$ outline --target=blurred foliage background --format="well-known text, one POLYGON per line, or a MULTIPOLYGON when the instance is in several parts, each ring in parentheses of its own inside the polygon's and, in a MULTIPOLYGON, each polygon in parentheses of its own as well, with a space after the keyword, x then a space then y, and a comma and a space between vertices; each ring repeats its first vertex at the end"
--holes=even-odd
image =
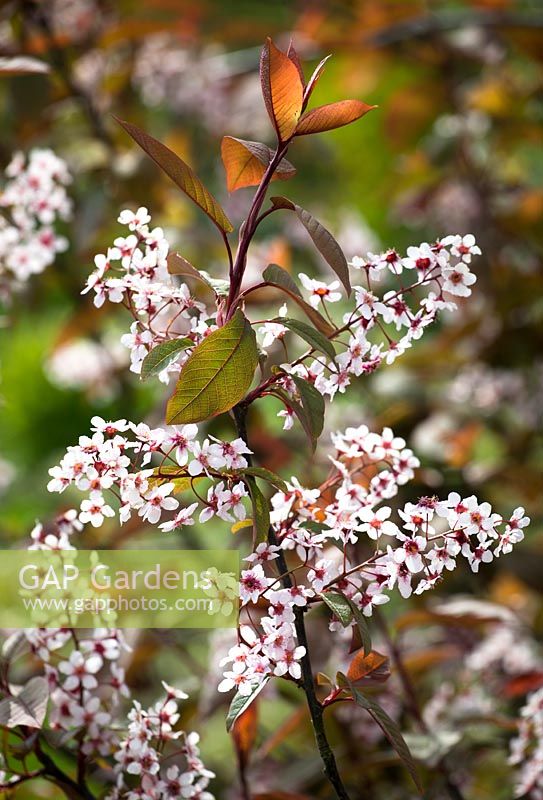
MULTIPOLYGON (((0 79, 1 163, 6 166, 13 152, 47 145, 67 161, 73 174, 74 220, 63 227, 71 247, 1 313, 0 540, 4 547, 20 544, 37 517, 46 518, 57 511, 58 497, 46 493, 47 471, 65 447, 88 429, 91 415, 162 421, 164 388, 143 385, 130 373, 118 339, 129 323, 118 306, 96 310, 80 292, 96 252, 103 252, 118 233, 116 218, 121 208, 145 205, 180 253, 215 276, 225 275, 224 254, 208 223, 128 140, 111 115, 132 121, 172 147, 195 168, 235 222, 241 221, 250 201, 250 189, 227 196, 218 148, 223 133, 270 142, 271 131, 260 95, 257 69, 260 46, 267 35, 286 48, 291 37, 309 66, 333 53, 313 99, 318 105, 351 95, 380 107, 354 126, 297 141, 290 156, 299 172, 284 191, 325 221, 350 257, 390 247, 399 249, 454 232, 475 234, 484 254, 473 266, 479 278, 472 298, 392 366, 358 382, 328 413, 328 429, 365 422, 377 428, 389 424, 414 447, 423 464, 409 494, 473 492, 503 512, 522 504, 535 521, 525 542, 511 555, 477 575, 456 574, 435 591, 443 600, 458 592, 480 595, 512 608, 527 623, 536 642, 543 636, 541 502, 543 467, 543 270, 543 8, 539 0, 476 0, 463 2, 362 0, 254 3, 243 0, 46 0, 13 0, 0 7, 0 55, 29 54, 50 63, 50 74, 0 79)), ((237 797, 231 744, 223 728, 224 700, 217 697, 206 637, 151 633, 139 639, 129 672, 136 693, 150 691, 165 676, 184 681, 188 690, 205 685, 185 713, 202 732, 206 761, 219 775, 218 797, 237 797)), ((324 797, 307 721, 288 692, 264 702, 253 770, 256 790, 295 788, 308 797, 324 797)), ((287 475, 318 475, 322 463, 311 463, 300 431, 283 432, 266 404, 250 420, 260 462, 287 475)), ((362 756, 342 733, 345 723, 334 732, 345 769, 355 771, 361 796, 406 798, 412 789, 393 781, 397 772, 382 753, 362 756)), ((272 222, 264 226, 250 265, 255 274, 269 262, 318 275, 322 268, 296 230, 272 222)), ((512 796, 494 742, 475 745, 473 798, 512 796)), ((442 651, 436 661, 454 674, 473 630, 469 629, 448 662, 442 651)), ((429 660, 413 667, 424 697, 432 695, 429 660)), ((330 657, 316 641, 316 663, 330 657)), ((204 541, 196 528, 190 544, 204 541)), ((401 610, 386 608, 392 620, 401 610)), ((42 797, 55 796, 44 785, 42 797)))

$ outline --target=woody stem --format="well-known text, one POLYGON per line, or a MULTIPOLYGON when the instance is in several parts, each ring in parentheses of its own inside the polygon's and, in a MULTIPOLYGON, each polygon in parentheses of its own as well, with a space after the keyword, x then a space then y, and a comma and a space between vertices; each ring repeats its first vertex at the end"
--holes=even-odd
MULTIPOLYGON (((323 765, 323 772, 334 789, 336 798, 340 800, 350 800, 338 770, 334 754, 327 737, 323 717, 324 709, 316 694, 304 618, 305 610, 301 607, 295 605, 294 610, 296 635, 300 646, 304 647, 305 653, 301 660, 301 666, 302 676, 301 685, 305 694, 316 742, 323 765)), ((246 404, 240 403, 232 411, 238 435, 249 447, 246 422, 247 408, 246 404)), ((282 576, 281 580, 284 588, 290 589, 293 585, 283 551, 279 549, 277 563, 282 576)), ((274 529, 271 525, 268 531, 268 541, 270 545, 277 546, 278 542, 274 529)))

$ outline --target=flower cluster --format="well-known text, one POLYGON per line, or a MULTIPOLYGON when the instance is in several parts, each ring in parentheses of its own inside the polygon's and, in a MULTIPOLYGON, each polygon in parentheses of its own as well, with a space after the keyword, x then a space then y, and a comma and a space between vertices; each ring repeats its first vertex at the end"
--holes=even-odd
POLYGON ((127 800, 173 800, 177 798, 193 798, 197 800, 213 800, 213 795, 206 790, 215 773, 206 769, 201 759, 198 746, 199 738, 197 733, 186 734, 175 728, 180 716, 178 707, 179 701, 189 697, 185 693, 163 682, 163 686, 166 691, 165 697, 145 711, 137 700, 128 715, 129 722, 127 734, 120 742, 119 749, 115 754, 117 779, 117 788, 108 795, 108 800, 123 798, 127 800), (173 753, 164 754, 165 745, 182 740, 173 753), (172 756, 183 757, 184 763, 182 767, 171 761, 172 756))
MULTIPOLYGON (((527 686, 538 685, 542 667, 541 651, 526 625, 527 619, 510 608, 469 596, 463 596, 432 606, 434 620, 447 628, 448 618, 453 625, 462 624, 462 619, 477 620, 477 628, 484 631, 482 637, 474 643, 475 631, 462 642, 456 656, 460 661, 459 669, 442 681, 425 706, 423 714, 426 725, 438 739, 452 746, 462 738, 462 728, 471 728, 479 722, 485 725, 498 714, 503 713, 504 700, 510 697, 515 699, 519 691, 524 693, 527 686)), ((511 796, 540 800, 543 794, 543 690, 539 688, 529 694, 520 711, 516 734, 510 741, 509 764, 515 768, 515 790, 511 796)))
MULTIPOLYGON (((84 729, 85 734, 80 743, 81 752, 86 756, 110 755, 118 746, 118 737, 111 725, 114 713, 118 710, 122 697, 129 697, 124 670, 120 663, 123 654, 130 650, 120 629, 99 628, 89 631, 61 628, 26 628, 25 634, 32 650, 43 663, 49 686, 51 706, 50 723, 52 728, 68 731, 84 729)), ((73 535, 79 533, 83 527, 75 510, 71 509, 57 518, 48 529, 38 522, 31 534, 32 543, 29 550, 74 551, 73 535)))
MULTIPOLYGON (((141 372, 142 362, 149 351, 162 342, 182 336, 190 339, 196 344, 214 328, 207 323, 213 315, 206 312, 205 306, 195 300, 184 283, 177 284, 168 271, 168 243, 161 228, 149 228, 150 217, 146 208, 140 207, 135 213, 125 209, 119 216, 119 222, 128 228, 128 235, 116 238, 106 254, 95 255, 95 269, 89 277, 83 293, 94 291, 94 306, 101 307, 106 299, 113 303, 123 303, 135 318, 128 333, 122 336, 121 343, 130 350, 131 370, 137 374, 141 372)), ((172 374, 178 373, 188 354, 185 350, 176 354, 160 373, 158 378, 167 383, 172 374)))
POLYGON ((70 446, 59 465, 50 469, 49 491, 62 492, 71 484, 88 495, 81 503, 78 521, 100 527, 106 518, 114 517, 115 513, 106 492, 116 500, 120 522, 125 523, 135 510, 145 522, 158 524, 164 512, 178 512, 158 527, 167 532, 194 523, 192 515, 199 503, 178 510, 180 502, 172 496, 176 484, 169 477, 194 479, 200 477, 217 478, 210 488, 206 499, 200 498, 203 506, 199 521, 204 522, 215 516, 227 521, 242 520, 247 516, 243 500, 248 494, 239 472, 249 465, 245 456, 250 453, 243 440, 223 441, 214 438, 198 439, 198 427, 193 424, 152 429, 144 423, 136 424, 122 420, 108 422, 99 417, 93 417, 92 436, 81 436, 78 445, 70 446), (153 457, 160 461, 156 469, 149 465, 153 457))
POLYGON ((529 797, 533 800, 541 800, 543 796, 543 688, 530 694, 521 711, 518 734, 512 741, 509 763, 519 767, 519 772, 515 789, 515 797, 529 797))
POLYGON ((8 299, 11 293, 19 288, 34 274, 40 273, 53 262, 56 253, 66 250, 68 244, 66 239, 55 232, 54 224, 58 219, 65 220, 70 219, 72 204, 66 193, 66 186, 72 181, 65 162, 48 149, 33 149, 27 157, 17 152, 5 171, 7 181, 0 196, 0 291, 0 297, 8 299))
MULTIPOLYGON (((80 764, 98 757, 115 757, 116 785, 108 795, 109 800, 173 800, 180 797, 190 797, 196 800, 214 800, 207 788, 213 773, 206 769, 200 758, 197 733, 174 730, 179 719, 178 702, 189 697, 185 693, 162 682, 167 695, 145 712, 136 700, 129 715, 127 729, 118 723, 123 719, 122 701, 130 696, 122 663, 130 649, 120 629, 98 628, 91 631, 50 627, 25 629, 24 633, 32 652, 43 664, 49 688, 50 715, 49 724, 51 728, 73 734, 80 764), (183 741, 171 752, 164 752, 168 742, 183 741)), ((72 509, 59 516, 48 528, 38 523, 32 532, 30 549, 62 551, 74 551, 73 535, 83 530, 76 511, 72 509)), ((8 788, 19 780, 4 770, 0 775, 0 789, 8 788)))
MULTIPOLYGON (((296 679, 300 677, 299 661, 306 651, 297 645, 294 627, 294 607, 308 605, 330 590, 343 594, 366 616, 371 616, 374 608, 389 601, 388 593, 396 587, 403 598, 432 589, 442 578, 445 572, 455 569, 458 556, 466 558, 472 570, 511 550, 512 546, 523 539, 523 530, 530 521, 519 507, 506 522, 486 502, 480 503, 473 495, 465 499, 452 492, 445 501, 427 497, 398 509, 398 521, 392 521, 392 508, 382 503, 397 494, 398 488, 412 478, 418 461, 402 439, 386 428, 378 435, 361 426, 332 436, 336 450, 331 459, 336 471, 318 489, 306 489, 294 478, 287 486, 289 491, 276 493, 272 499, 272 523, 279 546, 261 544, 248 558, 252 567, 242 572, 240 590, 242 605, 266 602, 269 614, 260 619, 259 629, 242 628, 240 644, 232 649, 224 663, 232 663, 219 687, 223 692, 235 687, 242 694, 250 694, 255 685, 271 675, 286 675, 296 679), (300 579, 289 589, 279 588, 279 573, 274 569, 279 550, 295 550, 300 562, 298 569, 306 569, 306 584, 300 579)), ((339 622, 332 618, 331 629, 338 629, 339 622)))
MULTIPOLYGON (((341 351, 332 361, 323 356, 313 357, 310 352, 292 364, 282 364, 282 377, 275 383, 299 401, 299 395, 289 375, 296 375, 310 381, 320 393, 333 400, 337 393, 344 393, 354 377, 373 372, 383 363, 391 364, 420 338, 427 327, 435 321, 439 311, 456 309, 454 297, 468 297, 476 278, 469 268, 472 257, 481 253, 472 234, 448 236, 432 245, 424 243, 417 247, 409 247, 404 259, 393 249, 377 255, 370 253, 366 259, 355 257, 350 265, 365 274, 366 286, 354 286, 355 308, 343 314, 342 322, 336 326, 334 341, 341 351), (392 280, 401 288, 392 288, 377 295, 374 284, 392 280)), ((342 300, 339 282, 326 283, 301 273, 299 277, 314 309, 321 307, 329 314, 329 306, 342 300)), ((283 340, 287 330, 279 317, 286 315, 283 309, 277 319, 264 323, 259 329, 263 348, 270 347, 275 340, 283 340)), ((292 408, 285 402, 285 410, 279 413, 285 417, 285 429, 291 428, 293 420, 292 408)))

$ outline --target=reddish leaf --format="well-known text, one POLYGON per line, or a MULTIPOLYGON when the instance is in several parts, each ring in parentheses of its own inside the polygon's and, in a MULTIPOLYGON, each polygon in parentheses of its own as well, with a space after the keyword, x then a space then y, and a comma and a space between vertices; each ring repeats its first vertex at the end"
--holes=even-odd
POLYGON ((289 295, 292 300, 297 303, 319 331, 329 338, 334 335, 335 330, 320 313, 302 298, 298 288, 289 274, 279 266, 272 264, 266 268, 263 274, 264 278, 269 285, 274 286, 289 295))
POLYGON ((543 686, 543 672, 532 671, 516 677, 512 678, 506 682, 503 688, 503 694, 507 697, 514 697, 523 696, 528 693, 540 688, 543 686))
POLYGON ((116 118, 119 123, 124 129, 150 157, 187 195, 195 204, 199 206, 223 233, 228 233, 234 229, 222 208, 189 166, 169 148, 148 134, 130 123, 116 118))
POLYGON ((290 58, 276 47, 269 37, 261 54, 260 70, 262 91, 267 110, 276 130, 278 137, 281 142, 287 141, 294 133, 302 110, 303 100, 303 87, 298 68, 290 58))
MULTIPOLYGON (((229 193, 241 188, 259 184, 273 156, 273 150, 261 143, 239 139, 229 136, 225 136, 222 141, 221 154, 227 177, 227 186, 229 193)), ((271 180, 286 180, 296 174, 296 168, 283 158, 274 172, 271 180)))
POLYGON ((376 108, 377 106, 368 105, 358 100, 345 100, 318 107, 306 113, 301 119, 296 129, 296 135, 304 135, 327 131, 347 125, 360 118, 370 111, 376 108))
POLYGON ((244 770, 249 761, 250 755, 256 739, 258 727, 258 703, 254 702, 237 718, 232 729, 232 735, 241 771, 244 770))
POLYGON ((284 197, 271 197, 272 204, 277 208, 282 208, 294 211, 308 233, 316 247, 332 269, 340 279, 349 296, 351 292, 348 264, 344 254, 334 237, 321 223, 306 210, 284 197))
POLYGON ((376 701, 362 694, 351 680, 342 673, 338 673, 338 684, 348 688, 354 700, 361 708, 365 709, 379 726, 408 771, 422 796, 423 791, 413 757, 402 735, 397 723, 391 719, 376 701))
POLYGON ((390 675, 389 663, 387 657, 375 651, 371 651, 366 657, 362 651, 356 654, 350 664, 347 673, 347 677, 355 684, 359 684, 362 680, 382 682, 386 681, 390 675))
POLYGON ((178 253, 172 252, 167 257, 167 269, 170 275, 181 275, 185 277, 191 277, 203 283, 211 289, 211 286, 202 274, 186 259, 178 253))
POLYGON ((304 96, 304 103, 307 103, 318 81, 324 70, 325 64, 332 55, 328 55, 320 61, 313 73, 305 89, 304 96))
POLYGON ((295 65, 298 71, 302 85, 305 89, 306 83, 302 63, 300 58, 291 40, 287 53, 287 56, 295 65))

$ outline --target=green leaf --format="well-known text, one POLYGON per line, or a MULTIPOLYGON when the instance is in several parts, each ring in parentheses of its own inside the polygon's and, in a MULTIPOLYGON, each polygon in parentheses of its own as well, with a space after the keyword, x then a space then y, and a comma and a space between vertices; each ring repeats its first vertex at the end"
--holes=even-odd
POLYGON ((117 121, 134 140, 149 156, 195 204, 199 206, 221 231, 225 234, 233 230, 233 226, 220 205, 188 165, 169 148, 142 130, 128 122, 115 118, 117 121))
POLYGON ((372 644, 371 635, 368 622, 360 608, 350 598, 346 598, 349 603, 360 633, 364 653, 367 657, 372 650, 372 644))
POLYGON ((262 467, 248 467, 237 471, 241 475, 248 475, 260 478, 264 480, 284 492, 288 491, 285 481, 273 472, 272 471, 262 467))
POLYGON ((397 724, 388 715, 376 701, 367 697, 358 689, 353 684, 344 674, 338 672, 338 678, 342 686, 347 687, 353 698, 358 705, 369 713, 374 720, 381 728, 393 748, 401 760, 411 776, 418 790, 422 795, 423 791, 413 757, 405 741, 397 724))
POLYGON ((310 439, 311 446, 313 447, 313 442, 307 429, 308 422, 306 413, 301 404, 296 401, 295 399, 280 387, 277 386, 273 388, 273 393, 283 401, 287 408, 291 409, 300 422, 306 433, 310 439))
POLYGON ((275 208, 281 208, 294 211, 308 233, 316 247, 323 257, 339 278, 349 296, 351 292, 351 286, 348 266, 346 258, 338 243, 329 231, 314 217, 306 210, 284 197, 272 197, 271 201, 275 208))
POLYGON ((251 477, 247 482, 251 498, 252 506, 254 540, 253 544, 255 545, 267 539, 270 523, 270 510, 268 501, 257 485, 255 480, 251 477))
POLYGON ((344 627, 347 627, 353 619, 353 614, 351 606, 347 598, 338 592, 330 591, 325 591, 320 596, 326 604, 333 612, 344 627))
POLYGON ((238 693, 234 696, 228 711, 226 719, 226 728, 227 732, 230 732, 236 720, 252 703, 265 686, 269 678, 265 678, 259 683, 253 686, 251 694, 247 696, 243 696, 238 693))
POLYGON ((194 476, 190 476, 184 467, 163 465, 154 469, 153 473, 148 479, 150 486, 157 486, 166 483, 173 483, 175 487, 175 493, 191 490, 193 486, 207 479, 205 475, 194 476))
POLYGON ((238 309, 230 321, 212 333, 196 346, 182 368, 174 394, 168 401, 166 419, 168 424, 181 424, 205 420, 230 409, 243 398, 252 381, 258 361, 258 354, 255 334, 243 313, 238 309))
POLYGON ((143 360, 140 376, 142 380, 146 380, 150 377, 160 372, 170 364, 181 350, 194 346, 194 342, 190 339, 186 337, 164 341, 151 350, 143 360))
POLYGON ((281 399, 287 408, 288 408, 295 414, 302 426, 309 440, 311 446, 314 451, 316 442, 314 435, 314 429, 310 418, 306 410, 301 403, 300 403, 289 394, 280 386, 273 387, 272 393, 281 399))
POLYGON ((324 398, 314 386, 306 380, 296 375, 289 375, 295 384, 300 395, 302 407, 305 413, 305 423, 301 420, 314 449, 317 441, 322 431, 324 423, 324 415, 325 407, 324 398))
POLYGON ((306 341, 312 348, 322 352, 333 360, 335 359, 336 353, 332 342, 321 333, 305 323, 295 319, 287 318, 278 318, 274 321, 283 325, 306 341))
POLYGON ((274 286, 287 294, 304 312, 318 330, 326 337, 330 337, 335 334, 335 330, 320 313, 302 298, 300 290, 288 272, 275 264, 271 264, 263 271, 263 277, 269 285, 274 286))
POLYGON ((360 634, 365 656, 369 655, 372 650, 372 642, 369 627, 366 619, 361 611, 353 601, 339 592, 331 591, 327 591, 320 595, 324 601, 332 610, 344 627, 345 627, 354 620, 357 624, 360 634))

